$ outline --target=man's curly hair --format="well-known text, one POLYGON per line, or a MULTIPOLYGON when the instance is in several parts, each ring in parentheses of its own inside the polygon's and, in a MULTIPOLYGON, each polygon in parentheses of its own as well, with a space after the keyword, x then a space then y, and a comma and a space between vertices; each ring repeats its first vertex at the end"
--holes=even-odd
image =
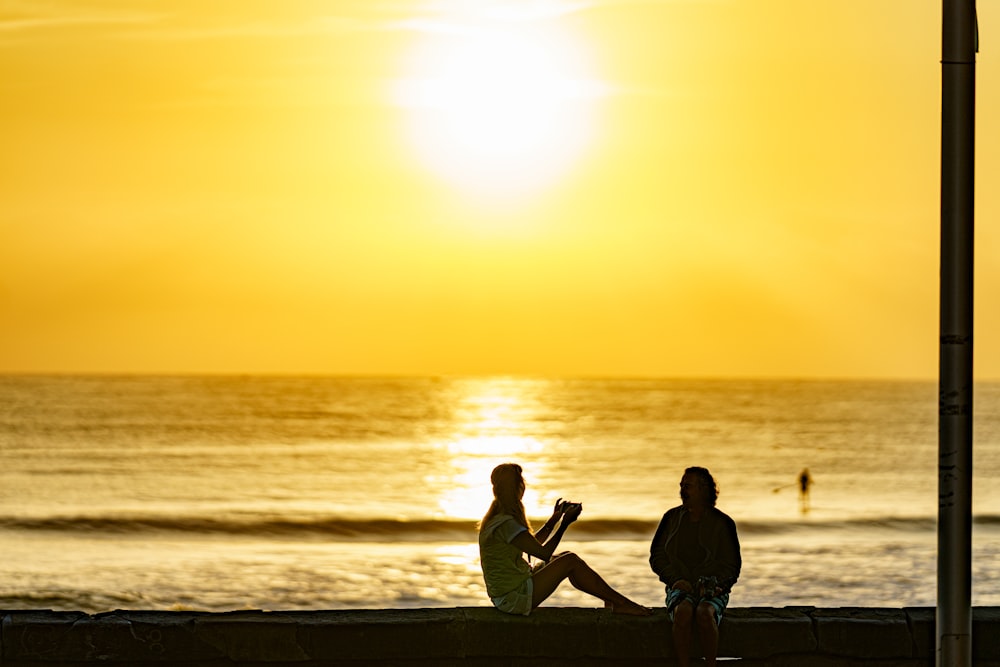
POLYGON ((713 508, 716 504, 719 493, 719 488, 714 478, 707 468, 700 467, 690 467, 685 470, 685 475, 690 474, 696 475, 710 492, 710 503, 713 508))

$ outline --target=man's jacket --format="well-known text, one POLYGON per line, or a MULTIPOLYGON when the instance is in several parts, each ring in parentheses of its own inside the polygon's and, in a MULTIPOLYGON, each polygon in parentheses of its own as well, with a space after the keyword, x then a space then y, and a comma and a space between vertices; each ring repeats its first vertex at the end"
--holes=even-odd
POLYGON ((726 514, 714 507, 708 509, 697 524, 699 543, 706 555, 703 561, 690 568, 678 558, 678 536, 682 518, 689 512, 684 506, 678 506, 667 511, 663 516, 652 541, 649 560, 651 568, 668 588, 680 580, 685 580, 696 587, 698 578, 703 576, 716 577, 723 592, 729 592, 738 579, 742 562, 735 522, 726 514))

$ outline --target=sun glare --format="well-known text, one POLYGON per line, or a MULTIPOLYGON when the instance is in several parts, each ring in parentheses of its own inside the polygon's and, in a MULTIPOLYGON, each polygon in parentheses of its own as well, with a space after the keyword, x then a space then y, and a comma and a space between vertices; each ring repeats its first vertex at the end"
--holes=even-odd
POLYGON ((544 28, 522 22, 492 22, 488 24, 426 32, 407 59, 406 76, 395 83, 394 99, 406 112, 406 131, 420 161, 445 181, 473 193, 508 195, 530 193, 554 183, 576 163, 593 138, 597 102, 604 89, 590 74, 580 42, 549 24, 544 28))
MULTIPOLYGON (((443 515, 452 518, 480 518, 492 500, 491 472, 497 464, 514 460, 522 465, 528 481, 541 477, 547 464, 546 443, 535 435, 537 413, 541 409, 538 397, 533 391, 526 391, 521 384, 497 379, 470 379, 456 385, 460 393, 455 398, 455 431, 451 440, 441 444, 441 473, 428 480, 430 487, 437 489, 439 506, 443 515)), ((538 490, 529 485, 524 498, 525 507, 535 515, 544 512, 542 499, 538 490)))

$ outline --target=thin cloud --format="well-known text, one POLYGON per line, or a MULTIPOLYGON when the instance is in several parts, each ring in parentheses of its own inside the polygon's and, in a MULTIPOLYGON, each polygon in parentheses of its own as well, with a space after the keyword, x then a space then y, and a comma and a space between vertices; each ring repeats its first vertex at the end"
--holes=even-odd
POLYGON ((422 4, 415 12, 411 6, 408 18, 397 21, 394 26, 401 29, 409 29, 421 32, 444 32, 448 26, 460 25, 469 22, 487 21, 511 23, 543 21, 557 18, 587 9, 591 3, 586 0, 529 0, 511 1, 485 0, 478 2, 471 2, 467 0, 433 0, 422 4))
POLYGON ((136 37, 184 41, 189 40, 237 39, 250 38, 291 38, 304 36, 363 31, 370 31, 376 28, 370 22, 349 17, 334 17, 327 16, 311 18, 301 21, 287 21, 273 22, 264 20, 228 23, 224 22, 214 25, 164 27, 151 31, 144 32, 136 37))
POLYGON ((733 0, 478 0, 430 0, 421 5, 421 12, 429 14, 476 17, 486 19, 513 21, 529 21, 550 19, 595 9, 610 7, 641 6, 665 6, 683 4, 725 4, 733 0))
POLYGON ((155 23, 163 16, 151 15, 137 15, 107 14, 103 15, 83 14, 66 16, 42 16, 0 17, 0 31, 9 33, 56 28, 90 25, 95 26, 113 26, 147 24, 155 23))
POLYGON ((382 31, 392 28, 390 23, 408 14, 388 3, 378 5, 362 3, 337 14, 321 14, 297 9, 294 3, 263 13, 252 8, 217 12, 208 4, 205 11, 195 15, 174 11, 170 3, 157 3, 157 8, 165 10, 159 13, 124 10, 118 11, 52 2, 44 3, 9 0, 0 8, 0 33, 30 32, 69 27, 131 27, 136 29, 115 36, 127 39, 148 39, 172 41, 256 38, 292 38, 300 36, 382 31))

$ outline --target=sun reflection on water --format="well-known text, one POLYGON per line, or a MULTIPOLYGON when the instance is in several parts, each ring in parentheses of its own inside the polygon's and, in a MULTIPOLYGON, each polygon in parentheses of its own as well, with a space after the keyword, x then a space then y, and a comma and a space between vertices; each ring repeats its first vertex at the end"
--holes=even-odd
POLYGON ((480 573, 478 562, 479 555, 477 543, 471 542, 463 545, 451 544, 435 548, 434 551, 437 561, 444 564, 462 567, 474 574, 480 573))
POLYGON ((535 424, 538 414, 545 408, 537 386, 498 378, 466 381, 458 386, 459 394, 455 397, 453 437, 441 444, 442 462, 439 475, 428 481, 438 494, 438 505, 444 517, 458 519, 478 519, 485 513, 492 500, 490 474, 496 465, 506 462, 517 462, 522 466, 528 486, 523 500, 529 516, 537 515, 544 501, 531 485, 531 480, 541 475, 550 463, 547 454, 547 442, 537 436, 535 424))

